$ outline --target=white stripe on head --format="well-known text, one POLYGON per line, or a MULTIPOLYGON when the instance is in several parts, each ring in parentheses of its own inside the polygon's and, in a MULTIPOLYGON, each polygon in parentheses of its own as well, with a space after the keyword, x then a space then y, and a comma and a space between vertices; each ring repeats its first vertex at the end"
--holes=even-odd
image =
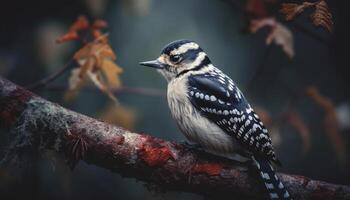
POLYGON ((176 55, 184 53, 188 51, 189 50, 194 49, 198 49, 199 47, 199 45, 193 42, 189 42, 191 43, 186 43, 182 45, 176 49, 172 50, 170 53, 170 55, 176 55))
POLYGON ((195 67, 201 64, 204 59, 205 59, 206 55, 204 52, 200 52, 196 58, 191 64, 191 65, 188 69, 194 68, 195 67))

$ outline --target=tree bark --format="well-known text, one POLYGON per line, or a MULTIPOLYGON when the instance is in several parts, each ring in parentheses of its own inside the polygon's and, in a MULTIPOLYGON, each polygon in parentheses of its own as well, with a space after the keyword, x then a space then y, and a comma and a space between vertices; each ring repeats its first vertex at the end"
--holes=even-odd
MULTIPOLYGON (((11 127, 14 137, 7 153, 2 160, 2 164, 15 163, 20 161, 26 152, 39 153, 48 150, 53 150, 65 154, 69 165, 73 167, 80 160, 105 168, 118 173, 126 177, 132 177, 164 190, 192 192, 210 197, 228 197, 232 199, 266 199, 267 195, 263 185, 254 169, 247 164, 242 164, 192 149, 174 142, 167 141, 144 134, 134 133, 119 127, 113 126, 66 109, 56 104, 43 99, 28 91, 0 77, 0 127, 11 127)), ((337 185, 311 179, 301 176, 283 174, 279 173, 278 175, 290 192, 294 199, 350 199, 350 187, 342 185, 337 185)))

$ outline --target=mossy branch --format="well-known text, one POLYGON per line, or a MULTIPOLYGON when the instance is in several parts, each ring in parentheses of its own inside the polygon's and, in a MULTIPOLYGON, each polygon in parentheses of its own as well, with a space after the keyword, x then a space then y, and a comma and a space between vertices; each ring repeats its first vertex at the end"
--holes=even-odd
MULTIPOLYGON (((7 154, 3 159, 3 163, 14 162, 21 159, 23 152, 29 151, 39 153, 46 150, 53 150, 65 154, 68 160, 68 164, 72 167, 80 160, 108 169, 127 177, 132 177, 150 184, 154 184, 165 190, 193 192, 210 197, 228 197, 238 199, 264 199, 265 195, 263 186, 253 169, 238 163, 199 152, 191 150, 184 146, 147 135, 130 132, 122 128, 110 125, 66 109, 56 104, 43 99, 28 91, 0 77, 0 121, 2 127, 12 127, 15 137, 7 154)), ((277 174, 295 199, 350 199, 350 186, 337 185, 311 179, 301 176, 277 174)))

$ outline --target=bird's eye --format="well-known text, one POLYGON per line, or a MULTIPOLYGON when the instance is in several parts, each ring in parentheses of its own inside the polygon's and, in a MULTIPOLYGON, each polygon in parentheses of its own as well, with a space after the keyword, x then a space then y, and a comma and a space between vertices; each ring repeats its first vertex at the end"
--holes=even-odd
POLYGON ((180 56, 178 55, 172 55, 171 57, 170 55, 170 60, 172 63, 176 63, 180 61, 180 56))

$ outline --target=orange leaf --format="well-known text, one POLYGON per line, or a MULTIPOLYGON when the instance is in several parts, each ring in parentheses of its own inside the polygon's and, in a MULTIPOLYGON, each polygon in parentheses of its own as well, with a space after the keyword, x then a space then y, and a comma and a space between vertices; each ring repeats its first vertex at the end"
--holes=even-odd
POLYGON ((64 36, 57 41, 63 42, 77 38, 79 38, 78 31, 85 30, 89 30, 94 37, 93 41, 87 43, 74 54, 73 58, 79 65, 79 69, 72 70, 72 74, 69 80, 69 89, 65 96, 70 99, 76 95, 80 88, 87 78, 100 90, 106 94, 117 104, 119 103, 111 90, 121 86, 121 82, 119 78, 122 69, 112 61, 117 58, 108 41, 108 35, 102 33, 99 29, 107 27, 107 23, 102 20, 97 20, 90 26, 88 19, 84 16, 80 16, 70 28, 70 31, 64 36))
POLYGON ((79 40, 80 38, 80 37, 77 32, 73 31, 71 31, 67 33, 56 40, 56 43, 61 43, 74 40, 79 40))
POLYGON ((108 82, 110 87, 113 89, 119 88, 121 85, 121 81, 119 77, 120 75, 123 71, 121 67, 120 67, 112 61, 108 59, 104 59, 103 62, 102 66, 102 70, 108 82))
POLYGON ((102 29, 107 27, 108 25, 106 21, 102 20, 95 20, 93 24, 92 25, 92 29, 102 29))
POLYGON ((98 89, 99 89, 103 92, 112 100, 117 104, 115 105, 119 105, 119 103, 117 99, 114 95, 112 91, 110 91, 107 85, 103 79, 101 73, 99 71, 91 72, 93 71, 88 71, 87 74, 90 79, 98 89))
POLYGON ((70 28, 70 31, 74 31, 77 32, 83 30, 85 30, 89 28, 90 24, 86 16, 79 16, 78 18, 73 24, 70 28))
POLYGON ((327 1, 322 0, 317 3, 316 2, 315 8, 316 6, 315 12, 311 15, 311 19, 314 25, 317 26, 322 26, 328 30, 330 32, 332 32, 333 28, 333 22, 331 12, 330 14, 328 6, 326 2, 327 1))
POLYGON ((102 64, 104 59, 109 59, 114 60, 116 59, 116 55, 115 55, 113 50, 111 48, 109 44, 101 43, 97 43, 97 44, 93 46, 94 55, 96 58, 96 67, 100 68, 100 69, 102 68, 102 64))
POLYGON ((91 31, 92 36, 96 39, 100 38, 103 34, 101 31, 97 30, 95 30, 95 29, 91 31))
POLYGON ((286 15, 286 20, 288 20, 288 21, 293 19, 302 12, 304 11, 304 9, 314 5, 314 4, 309 2, 305 2, 301 4, 291 3, 282 3, 282 7, 280 11, 282 13, 286 15))

